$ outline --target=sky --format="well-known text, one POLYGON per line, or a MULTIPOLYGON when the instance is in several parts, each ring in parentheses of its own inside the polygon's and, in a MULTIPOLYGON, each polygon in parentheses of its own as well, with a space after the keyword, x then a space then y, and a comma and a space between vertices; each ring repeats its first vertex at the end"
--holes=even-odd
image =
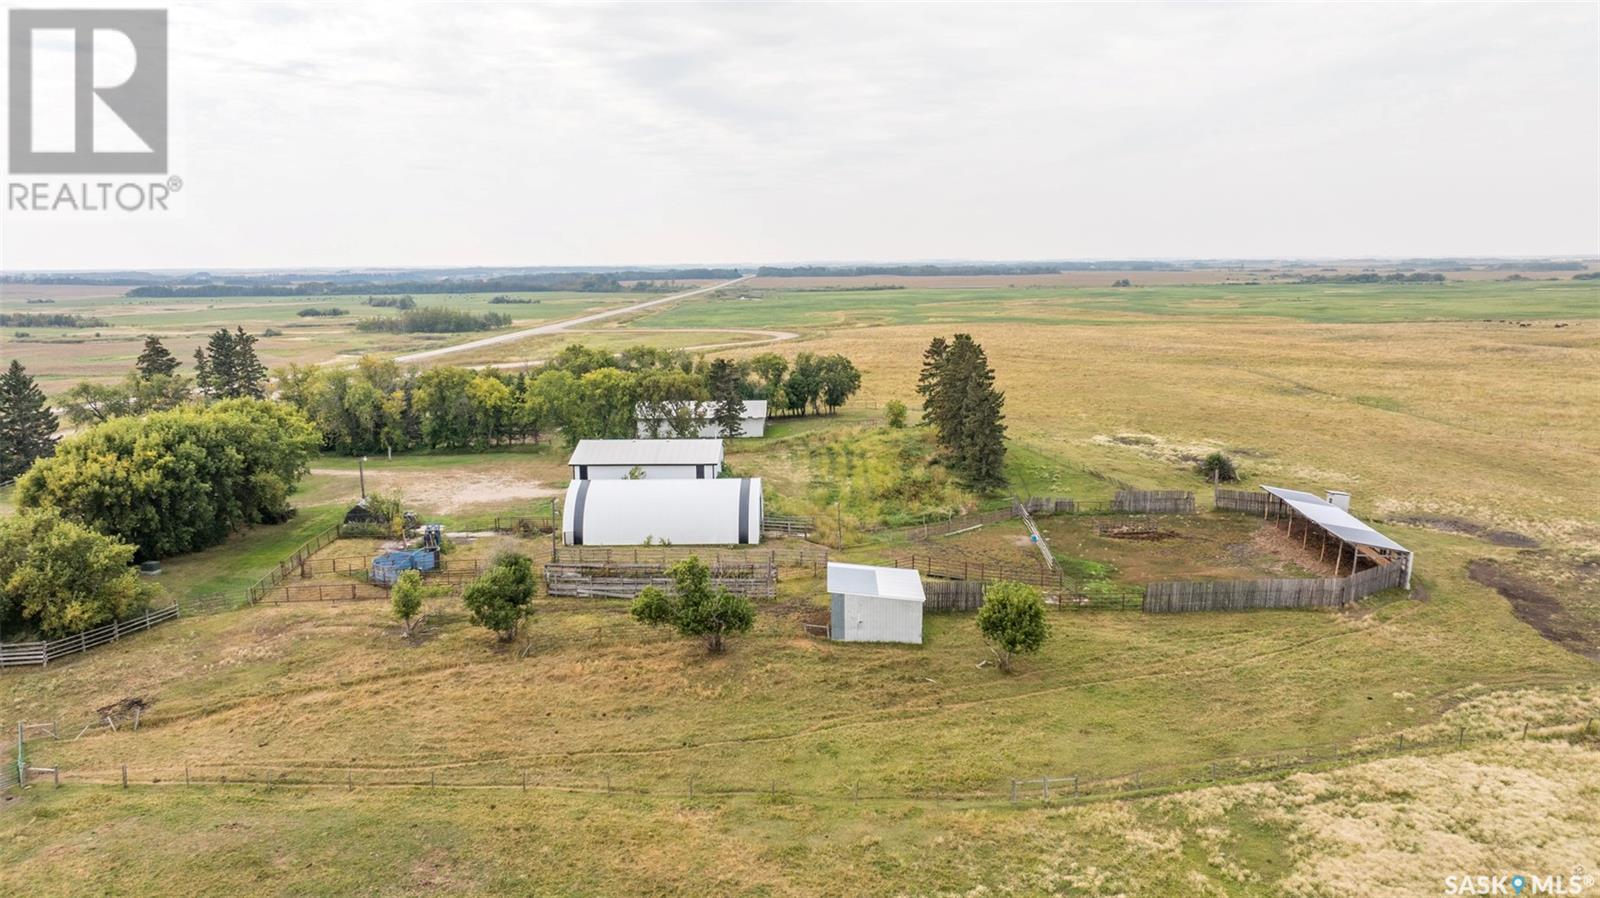
POLYGON ((171 172, 184 182, 168 213, 3 212, 0 263, 5 270, 503 265, 616 265, 1131 258, 1313 258, 1600 255, 1600 4, 1214 4, 1021 5, 216 3, 170 7, 171 172))

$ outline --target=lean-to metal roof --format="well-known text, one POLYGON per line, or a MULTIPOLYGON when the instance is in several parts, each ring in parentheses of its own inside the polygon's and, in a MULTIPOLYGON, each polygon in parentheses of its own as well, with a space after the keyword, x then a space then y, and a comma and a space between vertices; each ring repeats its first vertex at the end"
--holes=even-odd
POLYGON ((1369 526, 1348 512, 1315 495, 1300 491, 1263 485, 1263 490, 1285 502, 1301 515, 1347 543, 1390 550, 1409 554, 1409 550, 1369 526))
POLYGON ((569 460, 568 465, 721 465, 724 456, 722 439, 633 439, 611 440, 586 439, 580 441, 569 460))
POLYGON ((925 602, 925 596, 920 575, 916 570, 891 568, 836 562, 829 562, 827 569, 827 591, 831 594, 846 594, 925 602))

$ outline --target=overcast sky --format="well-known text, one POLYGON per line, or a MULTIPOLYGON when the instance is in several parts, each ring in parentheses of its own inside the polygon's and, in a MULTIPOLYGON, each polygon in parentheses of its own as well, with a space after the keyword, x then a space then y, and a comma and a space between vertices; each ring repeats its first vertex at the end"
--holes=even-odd
POLYGON ((1600 254, 1600 5, 1573 4, 1169 5, 415 5, 385 4, 218 4, 171 7, 172 171, 184 179, 178 214, 109 221, 6 212, 1 263, 6 269, 421 265, 574 265, 859 260, 1600 254))

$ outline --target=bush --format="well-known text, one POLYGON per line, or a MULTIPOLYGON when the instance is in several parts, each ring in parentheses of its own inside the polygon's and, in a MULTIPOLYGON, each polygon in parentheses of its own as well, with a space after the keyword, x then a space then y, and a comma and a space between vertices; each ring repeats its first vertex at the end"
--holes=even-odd
POLYGON ((300 309, 296 314, 300 317, 334 317, 343 316, 349 314, 348 310, 341 307, 309 307, 300 309))
POLYGON ((142 581, 130 565, 136 548, 71 521, 64 520, 55 509, 26 510, 0 522, 0 621, 10 634, 31 627, 47 638, 61 637, 128 616, 146 607, 159 589, 142 581))
POLYGON ((905 427, 907 418, 907 406, 899 400, 889 400, 884 406, 885 419, 888 426, 896 429, 905 427))
POLYGON ((513 321, 509 315, 493 312, 476 314, 462 310, 439 307, 426 307, 403 310, 399 316, 388 318, 374 318, 364 319, 357 324, 357 330, 399 333, 451 333, 490 330, 510 325, 513 321))
POLYGON ((1220 482, 1236 482, 1240 479, 1234 462, 1227 454, 1220 452, 1213 452, 1196 464, 1196 472, 1205 479, 1220 482))
POLYGON ((999 581, 987 587, 976 621, 981 634, 990 645, 1002 670, 1010 672, 1015 655, 1037 653, 1050 633, 1044 606, 1038 589, 1013 581, 999 581))
POLYGON ((669 594, 653 586, 645 588, 634 601, 630 612, 635 619, 652 626, 671 625, 683 636, 704 638, 708 652, 719 653, 725 649, 724 636, 731 633, 747 633, 753 628, 755 611, 751 602, 711 583, 709 568, 696 556, 691 556, 669 567, 667 573, 674 583, 674 591, 669 594))
POLYGON ((462 598, 474 622, 496 632, 503 643, 515 639, 523 619, 527 614, 537 583, 531 561, 527 556, 515 553, 503 553, 497 555, 489 569, 468 585, 462 598))

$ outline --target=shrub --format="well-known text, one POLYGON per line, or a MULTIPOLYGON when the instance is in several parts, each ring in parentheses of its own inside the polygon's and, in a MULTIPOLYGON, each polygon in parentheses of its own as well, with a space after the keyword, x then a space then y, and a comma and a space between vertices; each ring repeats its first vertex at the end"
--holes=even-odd
POLYGON ((1222 452, 1213 452, 1196 464, 1196 473, 1208 480, 1213 480, 1217 482, 1237 482, 1239 478, 1235 463, 1229 456, 1222 452))
POLYGON ((1010 672, 1015 655, 1037 653, 1050 633, 1044 606, 1038 589, 1013 581, 999 581, 987 587, 976 621, 981 634, 993 651, 1002 670, 1010 672))
POLYGON ((727 634, 749 632, 753 627, 755 610, 751 602, 711 583, 709 568, 696 556, 691 556, 670 567, 667 572, 675 585, 671 594, 653 586, 645 588, 634 601, 630 612, 635 619, 652 626, 670 625, 683 636, 704 638, 708 652, 719 653, 725 649, 724 639, 727 634))
POLYGON ((888 426, 896 429, 905 427, 907 418, 907 406, 899 400, 889 400, 884 406, 885 419, 888 426))
POLYGON ((527 556, 515 553, 503 553, 497 555, 489 569, 468 585, 462 598, 474 622, 496 632, 503 643, 515 639, 523 619, 527 614, 537 583, 531 561, 527 556))

